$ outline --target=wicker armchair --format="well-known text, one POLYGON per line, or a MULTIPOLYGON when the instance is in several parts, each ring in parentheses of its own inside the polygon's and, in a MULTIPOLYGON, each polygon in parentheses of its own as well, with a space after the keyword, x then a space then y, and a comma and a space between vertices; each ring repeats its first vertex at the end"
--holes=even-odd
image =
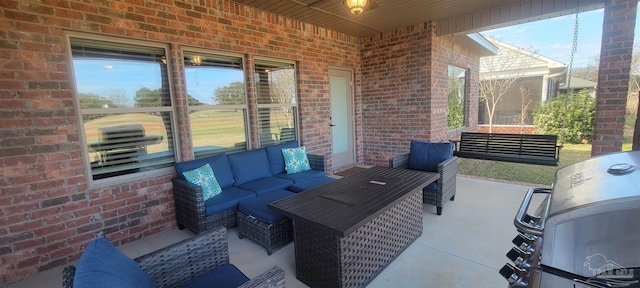
MULTIPOLYGON (((179 287, 221 266, 229 263, 227 232, 226 228, 221 226, 206 232, 134 259, 156 287, 179 287)), ((284 272, 279 266, 274 266, 240 286, 244 288, 255 287, 265 288, 278 287, 285 287, 285 277, 284 272)), ((66 266, 63 271, 63 288, 72 288, 76 269, 75 266, 66 266)), ((210 283, 214 287, 215 283, 210 283)))
MULTIPOLYGON (((207 231, 210 227, 223 226, 228 228, 237 226, 237 206, 231 208, 227 210, 207 216, 205 210, 205 204, 202 195, 202 188, 183 179, 176 177, 172 179, 175 204, 176 216, 179 229, 187 228, 197 234, 207 231)), ((325 171, 326 163, 325 156, 310 154, 306 154, 310 163, 311 168, 315 170, 325 171)))
MULTIPOLYGON (((441 215, 442 213, 444 203, 449 200, 453 201, 455 199, 456 189, 456 185, 457 165, 458 157, 452 155, 451 157, 437 165, 437 171, 432 171, 439 173, 440 177, 437 181, 437 189, 433 190, 429 185, 423 189, 423 201, 425 204, 434 205, 437 207, 437 215, 441 215)), ((389 164, 390 168, 408 168, 409 158, 410 154, 408 153, 390 159, 389 164)))

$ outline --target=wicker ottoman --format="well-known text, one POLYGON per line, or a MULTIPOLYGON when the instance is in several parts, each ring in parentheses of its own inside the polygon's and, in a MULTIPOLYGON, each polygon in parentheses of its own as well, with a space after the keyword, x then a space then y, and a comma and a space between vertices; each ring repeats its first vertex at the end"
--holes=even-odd
POLYGON ((238 234, 241 239, 245 237, 255 242, 266 249, 268 256, 272 254, 273 250, 293 241, 293 235, 292 220, 268 209, 267 204, 290 196, 295 195, 295 193, 284 190, 277 190, 244 200, 239 203, 237 215, 237 222, 238 234))

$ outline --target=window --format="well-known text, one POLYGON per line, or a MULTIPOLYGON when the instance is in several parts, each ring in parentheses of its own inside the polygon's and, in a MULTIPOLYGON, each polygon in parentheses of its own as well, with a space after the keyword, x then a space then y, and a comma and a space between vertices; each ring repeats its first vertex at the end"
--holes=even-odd
POLYGON ((247 128, 246 122, 247 101, 242 58, 233 56, 215 55, 190 51, 183 51, 184 61, 186 88, 188 100, 192 140, 195 158, 200 158, 224 152, 235 152, 247 149, 247 128))
POLYGON ((92 180, 105 179, 124 175, 148 172, 170 167, 175 163, 173 133, 173 112, 166 61, 166 47, 112 42, 71 37, 70 40, 77 101, 79 105, 86 148, 85 160, 91 172, 92 180))
POLYGON ((448 103, 447 126, 448 130, 451 130, 465 126, 465 107, 467 95, 466 88, 466 70, 462 68, 450 65, 448 67, 448 103))
POLYGON ((262 147, 278 143, 297 139, 297 93, 294 64, 288 63, 277 62, 255 59, 255 79, 257 90, 258 118, 260 146, 262 147))

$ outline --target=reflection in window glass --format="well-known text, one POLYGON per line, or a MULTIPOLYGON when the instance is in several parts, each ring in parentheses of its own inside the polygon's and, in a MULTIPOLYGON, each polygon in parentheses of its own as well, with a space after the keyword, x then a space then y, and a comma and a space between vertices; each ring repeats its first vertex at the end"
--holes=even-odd
POLYGON ((462 68, 450 65, 448 67, 448 103, 447 126, 448 130, 459 128, 465 126, 465 105, 467 96, 466 87, 466 70, 462 68))
POLYGON ((174 151, 172 135, 172 111, 166 66, 164 58, 165 52, 164 48, 152 47, 76 38, 70 39, 77 96, 80 106, 83 122, 84 135, 88 153, 85 158, 90 168, 93 180, 101 179, 134 173, 154 170, 174 166, 174 151))
POLYGON ((297 109, 296 93, 297 89, 295 75, 295 68, 293 64, 276 62, 263 60, 255 60, 255 80, 257 88, 258 115, 260 143, 261 147, 297 139, 297 109))
POLYGON ((240 57, 217 55, 188 51, 184 51, 184 59, 186 88, 189 105, 191 130, 195 158, 200 158, 224 152, 235 152, 247 149, 246 118, 246 93, 242 60, 240 57))

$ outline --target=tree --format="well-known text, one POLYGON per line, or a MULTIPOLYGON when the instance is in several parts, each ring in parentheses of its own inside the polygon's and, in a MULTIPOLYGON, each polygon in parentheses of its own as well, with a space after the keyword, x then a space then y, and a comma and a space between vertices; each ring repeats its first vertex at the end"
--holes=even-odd
POLYGON ((533 96, 528 86, 524 85, 524 83, 520 83, 519 89, 521 96, 521 104, 520 113, 519 117, 518 122, 520 126, 520 133, 522 134, 524 131, 524 127, 527 123, 528 114, 529 108, 534 101, 533 96))
MULTIPOLYGON (((163 106, 162 101, 162 89, 160 88, 152 90, 146 87, 141 87, 136 93, 135 98, 134 96, 135 107, 156 107, 163 106)), ((205 105, 196 98, 190 95, 187 95, 188 106, 192 106, 205 105)))
POLYGON ((213 102, 222 105, 238 105, 245 104, 245 87, 243 82, 232 82, 227 86, 221 87, 216 89, 213 94, 212 97, 213 102))
POLYGON ((587 90, 582 90, 576 93, 560 94, 554 99, 543 102, 534 110, 534 123, 536 127, 541 133, 558 135, 561 143, 580 143, 584 140, 591 141, 593 137, 593 133, 595 120, 595 102, 587 90))
POLYGON ((158 107, 162 106, 162 92, 161 88, 159 88, 152 90, 146 87, 143 87, 136 91, 134 99, 135 107, 158 107))
POLYGON ((571 76, 574 77, 596 82, 598 81, 599 58, 599 55, 591 57, 591 61, 586 67, 572 67, 571 72, 571 76))
POLYGON ((93 93, 80 93, 78 94, 80 102, 81 109, 102 108, 117 108, 121 107, 111 99, 107 98, 108 97, 99 96, 93 93))
MULTIPOLYGON (((288 104, 295 103, 296 89, 296 84, 294 70, 291 66, 290 68, 276 69, 268 72, 269 90, 270 88, 269 95, 273 104, 288 104)), ((290 110, 290 107, 281 107, 280 109, 287 122, 287 127, 293 127, 293 114, 290 110)))
POLYGON ((524 49, 516 47, 503 45, 497 45, 499 49, 498 55, 480 58, 480 71, 481 71, 479 84, 480 88, 480 102, 484 104, 489 120, 489 132, 492 132, 494 117, 497 105, 501 102, 503 97, 507 94, 514 83, 524 76, 528 69, 533 66, 536 60, 530 56, 533 52, 528 49, 524 49))

